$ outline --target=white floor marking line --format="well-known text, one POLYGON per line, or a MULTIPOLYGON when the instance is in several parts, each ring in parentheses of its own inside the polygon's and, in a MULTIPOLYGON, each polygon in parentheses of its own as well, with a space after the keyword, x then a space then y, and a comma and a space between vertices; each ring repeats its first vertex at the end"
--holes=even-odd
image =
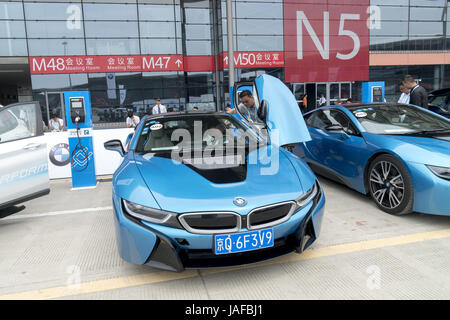
POLYGON ((34 218, 51 216, 64 215, 79 213, 92 212, 111 210, 113 209, 112 205, 107 207, 85 208, 81 209, 69 210, 43 213, 29 214, 13 214, 4 218, 0 219, 0 221, 11 220, 23 219, 34 218))

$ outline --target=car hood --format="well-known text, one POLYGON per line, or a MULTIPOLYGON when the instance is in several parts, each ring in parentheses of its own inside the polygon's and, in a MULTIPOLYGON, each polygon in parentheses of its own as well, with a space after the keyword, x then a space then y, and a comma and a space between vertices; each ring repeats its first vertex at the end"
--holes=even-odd
MULTIPOLYGON (((268 145, 249 153, 244 164, 246 171, 245 176, 241 181, 222 183, 212 182, 207 170, 202 170, 191 165, 173 160, 169 157, 165 157, 148 154, 142 155, 138 154, 134 156, 137 166, 144 180, 161 209, 179 213, 197 211, 234 211, 244 215, 255 207, 294 199, 303 193, 302 185, 296 172, 288 158, 275 146, 268 145), (248 203, 243 207, 237 207, 232 201, 237 197, 243 197, 248 203), (258 160, 256 158, 257 153, 265 155, 258 160), (271 162, 270 159, 276 159, 271 162)), ((228 169, 219 167, 216 171, 217 175, 226 174, 228 169)))
POLYGON ((369 134, 365 133, 365 138, 370 142, 384 148, 389 149, 401 156, 403 160, 407 161, 432 165, 450 167, 450 141, 445 140, 449 138, 444 136, 436 137, 427 137, 392 135, 381 135, 369 134))

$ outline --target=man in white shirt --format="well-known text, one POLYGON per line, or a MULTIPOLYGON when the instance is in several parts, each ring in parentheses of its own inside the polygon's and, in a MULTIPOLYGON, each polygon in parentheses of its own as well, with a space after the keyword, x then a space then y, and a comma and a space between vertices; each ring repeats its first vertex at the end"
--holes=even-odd
POLYGON ((154 115, 156 114, 167 113, 167 110, 165 106, 161 104, 160 100, 158 97, 156 100, 156 104, 152 109, 152 114, 154 115))
POLYGON ((407 104, 409 104, 410 98, 410 92, 411 90, 404 85, 403 82, 400 82, 399 85, 400 90, 402 93, 398 101, 398 103, 407 104))
POLYGON ((139 123, 140 122, 140 118, 138 116, 134 115, 133 111, 129 111, 128 114, 128 118, 127 116, 126 122, 127 128, 136 128, 136 127, 139 123))
POLYGON ((326 105, 326 101, 327 101, 324 95, 325 94, 321 94, 318 102, 320 108, 321 107, 326 105))

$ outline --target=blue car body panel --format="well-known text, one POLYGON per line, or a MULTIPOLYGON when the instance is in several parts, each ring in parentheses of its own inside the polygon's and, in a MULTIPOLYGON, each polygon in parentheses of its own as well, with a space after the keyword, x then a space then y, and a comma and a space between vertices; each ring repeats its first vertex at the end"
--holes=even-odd
POLYGON ((363 194, 369 193, 365 182, 367 170, 371 160, 382 154, 391 154, 401 161, 410 174, 414 189, 414 201, 413 210, 417 212, 441 215, 450 215, 450 201, 447 197, 450 193, 450 181, 437 177, 425 165, 444 167, 450 168, 450 142, 448 141, 429 137, 373 134, 366 131, 353 114, 347 108, 339 106, 319 108, 323 110, 332 108, 341 110, 350 118, 355 126, 360 132, 360 136, 344 136, 340 133, 335 133, 311 127, 308 128, 311 134, 312 141, 299 144, 294 152, 307 162, 325 169, 337 177, 341 182, 363 194))
MULTIPOLYGON (((306 248, 319 236, 324 212, 325 197, 313 172, 303 160, 275 144, 269 143, 249 152, 246 159, 246 178, 240 182, 222 183, 214 183, 189 166, 167 157, 157 156, 150 153, 144 154, 134 152, 140 135, 134 134, 129 142, 129 147, 123 156, 123 162, 113 175, 113 202, 118 250, 122 259, 135 264, 143 264, 180 272, 185 267, 193 267, 185 264, 189 253, 196 253, 208 254, 208 261, 214 261, 217 257, 213 253, 214 235, 193 233, 181 227, 177 228, 132 217, 126 212, 123 204, 124 200, 147 207, 171 212, 177 215, 194 212, 233 212, 238 214, 244 219, 253 209, 265 206, 294 200, 318 186, 318 191, 316 196, 291 216, 287 221, 271 226, 276 241, 289 249, 280 253, 282 254, 296 250, 300 252, 306 248), (247 205, 240 207, 235 205, 232 200, 238 197, 244 197, 247 205), (307 233, 312 238, 303 242, 307 233), (173 263, 160 262, 162 258, 173 263)), ((257 86, 269 104, 270 124, 275 130, 283 127, 275 122, 284 120, 276 116, 275 107, 278 103, 274 96, 278 88, 284 97, 286 86, 280 81, 272 81, 271 77, 264 76, 257 86)), ((310 137, 296 103, 294 111, 288 113, 291 117, 298 116, 300 120, 290 121, 290 125, 304 127, 297 133, 293 130, 281 130, 283 135, 287 134, 289 141, 307 141, 310 137)), ((228 254, 220 258, 231 259, 233 265, 235 256, 240 259, 237 264, 245 264, 272 257, 270 250, 264 249, 259 259, 260 249, 249 253, 250 260, 246 260, 247 254, 228 254)), ((135 132, 140 132, 146 121, 144 117, 135 132)), ((249 130, 253 130, 249 124, 241 121, 243 126, 249 130)), ((248 231, 247 226, 243 224, 239 233, 248 231)), ((283 105, 288 111, 295 106, 283 105)), ((221 262, 217 266, 224 266, 230 262, 221 262)))
POLYGON ((311 138, 295 98, 289 88, 278 79, 268 75, 261 75, 255 79, 255 83, 260 101, 264 100, 268 103, 267 120, 267 125, 271 141, 276 142, 280 146, 308 141, 312 139, 311 138))
MULTIPOLYGON (((186 212, 186 208, 193 208, 200 207, 204 211, 221 209, 226 211, 231 210, 241 214, 245 214, 248 207, 257 207, 265 205, 269 202, 275 203, 294 199, 304 192, 301 183, 297 175, 292 175, 292 164, 282 152, 279 157, 279 163, 272 162, 274 173, 269 175, 262 174, 264 169, 270 172, 270 167, 263 164, 270 161, 268 154, 274 157, 279 148, 270 145, 257 151, 265 156, 256 163, 248 162, 246 179, 241 182, 218 184, 211 182, 187 166, 168 158, 154 157, 147 160, 145 155, 135 155, 136 162, 140 162, 139 170, 147 186, 152 192, 160 207, 166 210, 179 213, 186 212), (244 195, 247 201, 247 206, 243 208, 236 207, 230 199, 244 195), (283 181, 276 189, 266 187, 273 181, 283 181), (205 190, 208 190, 206 198, 205 190), (270 147, 271 151, 267 151, 270 147)), ((251 153, 248 157, 252 157, 251 153)))

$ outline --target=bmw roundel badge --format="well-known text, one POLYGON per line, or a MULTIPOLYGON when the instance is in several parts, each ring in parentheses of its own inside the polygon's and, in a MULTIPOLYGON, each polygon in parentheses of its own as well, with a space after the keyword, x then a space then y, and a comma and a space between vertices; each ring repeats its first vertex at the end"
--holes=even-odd
POLYGON ((236 206, 240 206, 241 207, 246 205, 247 203, 247 202, 244 198, 240 197, 236 197, 233 202, 236 206))
POLYGON ((49 153, 49 158, 52 163, 56 166, 64 166, 70 163, 70 158, 69 145, 65 143, 59 143, 52 148, 49 153))

